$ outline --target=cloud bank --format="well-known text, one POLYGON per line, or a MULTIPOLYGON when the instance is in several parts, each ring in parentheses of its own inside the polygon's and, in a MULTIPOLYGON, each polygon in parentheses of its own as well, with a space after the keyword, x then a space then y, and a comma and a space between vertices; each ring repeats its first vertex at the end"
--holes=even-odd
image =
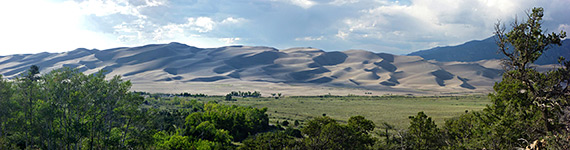
POLYGON ((179 42, 198 47, 214 47, 239 44, 273 46, 279 48, 302 47, 313 47, 329 50, 363 49, 372 51, 404 54, 414 51, 438 46, 455 45, 471 40, 483 39, 492 35, 494 23, 500 20, 505 23, 509 23, 516 18, 523 19, 526 11, 534 7, 545 7, 545 27, 550 31, 568 30, 570 26, 570 0, 548 0, 544 1, 526 0, 408 0, 399 1, 385 0, 204 0, 81 0, 77 1, 65 0, 50 1, 32 0, 27 2, 16 1, 4 2, 0 7, 0 18, 4 19, 0 27, 0 38, 5 44, 0 45, 1 55, 20 53, 35 53, 45 51, 55 52, 66 51, 81 47, 102 49, 121 46, 132 46, 157 43, 179 42))

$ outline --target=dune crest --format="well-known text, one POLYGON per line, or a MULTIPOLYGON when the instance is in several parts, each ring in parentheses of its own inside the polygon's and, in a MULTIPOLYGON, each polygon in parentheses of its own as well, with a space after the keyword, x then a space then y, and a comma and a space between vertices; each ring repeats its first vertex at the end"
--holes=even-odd
POLYGON ((322 91, 351 92, 355 94, 362 94, 366 91, 373 91, 377 94, 396 93, 430 94, 453 93, 482 93, 489 92, 494 82, 500 80, 502 71, 497 68, 499 61, 457 62, 446 62, 428 61, 418 56, 403 56, 359 50, 353 50, 329 52, 313 48, 294 48, 282 50, 268 47, 234 46, 215 48, 198 48, 179 43, 155 44, 136 47, 126 47, 103 50, 78 49, 62 53, 45 53, 18 55, 0 56, 0 74, 8 78, 12 78, 27 70, 32 65, 38 65, 41 69, 41 73, 63 67, 75 68, 85 73, 94 73, 102 69, 107 71, 108 76, 120 75, 133 83, 133 90, 142 90, 152 92, 167 92, 171 93, 192 91, 209 94, 222 94, 231 88, 235 90, 257 90, 263 93, 276 92, 285 92, 289 95, 317 95, 321 93, 317 89, 322 91), (223 88, 211 85, 224 85, 228 88, 223 88), (313 90, 314 94, 306 93, 313 90))

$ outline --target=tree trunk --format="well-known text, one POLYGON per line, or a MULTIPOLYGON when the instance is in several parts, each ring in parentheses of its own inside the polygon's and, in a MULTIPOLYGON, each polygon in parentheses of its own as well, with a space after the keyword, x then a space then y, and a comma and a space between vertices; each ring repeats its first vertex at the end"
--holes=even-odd
POLYGON ((549 133, 548 132, 552 131, 552 128, 548 120, 549 112, 547 108, 545 107, 543 107, 542 110, 542 116, 544 123, 545 131, 544 135, 545 133, 545 135, 549 133))
POLYGON ((131 120, 130 117, 127 121, 127 125, 124 134, 123 132, 122 144, 123 149, 125 146, 125 139, 129 129, 130 121, 131 120))
POLYGON ((1 132, 0 135, 2 138, 3 140, 6 136, 6 131, 4 122, 3 120, 0 124, 0 128, 2 128, 0 132, 1 132))
POLYGON ((95 123, 94 125, 95 121, 93 121, 92 124, 90 136, 91 136, 90 139, 90 148, 88 149, 93 150, 94 138, 95 130, 94 132, 95 123))
POLYGON ((390 143, 389 138, 388 129, 384 130, 386 131, 386 144, 389 145, 389 141, 390 143))

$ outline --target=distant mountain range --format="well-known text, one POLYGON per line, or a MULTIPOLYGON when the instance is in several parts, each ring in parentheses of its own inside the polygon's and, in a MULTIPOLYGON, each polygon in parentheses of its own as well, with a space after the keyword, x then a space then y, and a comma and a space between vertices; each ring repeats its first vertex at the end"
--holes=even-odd
MULTIPOLYGON (((456 46, 450 46, 431 48, 433 49, 422 50, 410 53, 408 56, 418 56, 422 57, 427 60, 446 61, 444 62, 454 61, 458 61, 467 62, 484 60, 497 59, 501 59, 505 57, 502 53, 498 53, 498 47, 493 36, 488 38, 483 40, 470 41, 456 46)), ((540 65, 551 64, 557 64, 560 56, 570 59, 570 39, 563 40, 561 46, 554 45, 541 56, 535 63, 540 65)))
MULTIPOLYGON (((414 93, 418 94, 459 93, 467 93, 488 92, 496 81, 500 81, 502 72, 496 60, 483 60, 487 55, 478 56, 479 52, 471 53, 474 55, 463 55, 459 52, 451 52, 445 55, 444 61, 448 61, 452 58, 464 58, 469 61, 480 60, 476 62, 448 62, 430 61, 418 56, 403 56, 359 50, 352 50, 328 52, 312 48, 295 48, 280 50, 270 47, 232 46, 216 48, 199 48, 177 43, 169 44, 155 44, 136 47, 125 47, 102 50, 77 49, 72 51, 60 53, 45 53, 18 55, 0 56, 0 74, 10 78, 17 76, 33 65, 38 65, 43 73, 63 67, 75 68, 85 73, 92 73, 102 70, 106 70, 108 75, 122 75, 125 79, 132 80, 134 90, 143 90, 151 92, 170 92, 193 91, 203 92, 207 94, 221 94, 226 93, 230 90, 258 90, 262 92, 284 92, 289 95, 315 95, 324 93, 316 89, 329 90, 334 90, 340 93, 354 90, 363 91, 369 90, 387 93, 414 93)), ((489 42, 485 40, 463 44, 472 46, 471 50, 490 51, 475 44, 489 42)), ((430 50, 419 52, 428 54, 451 49, 447 48, 439 48, 443 50, 430 50)))

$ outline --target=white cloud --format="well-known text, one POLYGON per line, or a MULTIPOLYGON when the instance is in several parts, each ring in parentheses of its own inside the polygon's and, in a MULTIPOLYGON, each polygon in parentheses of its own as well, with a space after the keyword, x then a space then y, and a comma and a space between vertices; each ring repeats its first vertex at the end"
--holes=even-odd
POLYGON ((120 14, 136 16, 140 18, 145 18, 145 16, 141 15, 136 7, 130 6, 127 2, 123 2, 107 0, 103 1, 104 0, 88 0, 77 4, 84 14, 93 14, 97 16, 105 16, 118 13, 120 14))
POLYGON ((181 26, 173 24, 169 24, 161 27, 153 31, 153 40, 156 41, 161 41, 167 39, 173 39, 180 35, 183 35, 185 31, 181 26))
MULTIPOLYGON (((34 53, 46 51, 55 52, 67 51, 82 47, 103 49, 122 46, 132 46, 141 44, 138 40, 146 39, 144 29, 151 25, 146 19, 149 18, 141 13, 141 9, 152 7, 165 5, 166 0, 101 0, 69 1, 58 2, 39 0, 29 0, 25 1, 12 1, 4 2, 0 7, 0 17, 3 23, 0 24, 0 41, 6 41, 1 48, 0 55, 18 53, 34 53), (93 24, 88 19, 89 16, 100 17, 110 16, 116 14, 135 17, 135 20, 125 20, 118 24, 108 27, 102 27, 111 29, 115 32, 102 32, 96 28, 91 28, 93 24)), ((105 21, 117 21, 110 18, 105 21)))
POLYGON ((148 33, 146 32, 153 31, 152 29, 156 28, 158 26, 151 22, 147 21, 144 19, 138 19, 128 23, 124 22, 118 25, 114 26, 113 25, 114 33, 114 34, 118 36, 117 40, 122 43, 137 44, 141 42, 148 42, 151 35, 146 34, 148 33))
POLYGON ((238 38, 219 38, 219 41, 224 42, 226 44, 236 44, 234 43, 238 41, 242 39, 238 38))
POLYGON ((569 14, 570 0, 539 1, 531 0, 411 0, 396 1, 390 0, 255 0, 244 3, 240 1, 199 0, 189 1, 147 0, 81 0, 77 1, 67 0, 29 0, 23 1, 13 0, 3 2, 0 6, 0 41, 0 54, 48 51, 65 51, 80 47, 104 49, 119 46, 135 46, 156 43, 181 42, 195 46, 219 46, 237 43, 251 45, 263 45, 281 48, 297 47, 299 43, 328 50, 363 49, 403 54, 416 50, 439 46, 463 43, 470 40, 481 39, 491 36, 494 23, 499 19, 508 25, 517 14, 522 20, 525 11, 535 6, 545 7, 544 27, 550 31, 562 29, 568 31, 570 18, 569 14), (304 43, 300 41, 313 41, 304 43))
POLYGON ((77 3, 78 2, 73 2, 80 8, 82 13, 88 15, 92 14, 98 16, 106 16, 116 14, 128 15, 133 16, 140 18, 147 18, 147 16, 143 15, 140 11, 145 8, 166 5, 166 0, 88 0, 77 3))
POLYGON ((216 23, 210 18, 208 17, 198 17, 197 19, 191 18, 188 19, 188 26, 192 27, 192 29, 197 31, 200 32, 207 32, 211 31, 216 23))
POLYGON ((2 18, 2 23, 0 23, 0 40, 3 44, 0 48, 0 55, 19 53, 36 53, 45 51, 58 52, 67 51, 82 47, 89 48, 109 48, 123 45, 111 40, 113 35, 105 33, 101 33, 89 30, 85 28, 83 23, 84 17, 80 11, 73 2, 54 3, 37 0, 31 0, 29 1, 9 1, 0 5, 0 18, 2 18))
POLYGON ((344 26, 340 27, 337 32, 337 36, 345 40, 358 41, 381 40, 377 43, 408 43, 411 50, 424 49, 432 47, 434 43, 447 45, 465 42, 469 40, 486 38, 492 35, 493 26, 497 19, 506 20, 510 20, 514 15, 523 13, 527 6, 534 2, 528 1, 516 2, 504 0, 491 1, 481 0, 468 0, 464 1, 448 0, 412 0, 409 5, 404 5, 397 2, 386 3, 371 9, 361 10, 361 17, 344 19, 344 26))
POLYGON ((568 24, 559 24, 558 30, 554 32, 564 31, 565 32, 570 32, 570 25, 568 24))
POLYGON ((225 19, 220 23, 225 24, 235 24, 240 23, 245 21, 245 19, 243 18, 237 18, 229 17, 225 19))
MULTIPOLYGON (((195 18, 189 17, 191 18, 187 18, 185 23, 179 24, 170 23, 166 25, 158 27, 153 30, 152 36, 152 40, 156 41, 175 40, 181 37, 185 37, 190 36, 195 37, 199 37, 200 34, 206 34, 211 31, 215 30, 216 26, 223 24, 227 24, 227 25, 239 23, 246 19, 241 18, 237 18, 229 17, 221 21, 216 22, 212 18, 208 17, 199 17, 195 18)), ((230 44, 240 40, 240 38, 220 38, 220 41, 230 44)))
MULTIPOLYGON (((151 22, 146 19, 139 19, 126 23, 124 22, 118 25, 114 26, 114 33, 118 36, 118 40, 121 42, 135 44, 135 43, 158 42, 166 42, 175 40, 184 39, 187 37, 200 37, 204 38, 204 36, 200 36, 200 34, 207 34, 215 29, 217 25, 222 24, 236 24, 246 19, 241 18, 235 19, 231 17, 225 19, 221 21, 215 22, 212 18, 208 17, 190 17, 185 19, 185 22, 180 24, 170 23, 161 26, 156 23, 151 22)), ((240 39, 233 39, 234 42, 240 39)))
POLYGON ((328 4, 340 6, 348 4, 351 4, 359 2, 359 0, 335 0, 331 2, 328 4))
POLYGON ((146 4, 141 7, 152 7, 157 6, 166 5, 166 4, 168 0, 146 0, 144 1, 145 3, 146 4))
POLYGON ((344 40, 348 37, 349 33, 347 32, 341 31, 343 30, 338 30, 337 34, 335 35, 338 37, 344 40))
POLYGON ((296 5, 305 9, 311 8, 313 6, 317 4, 317 3, 310 0, 290 0, 290 4, 291 3, 294 5, 296 5))
POLYGON ((308 37, 296 38, 295 37, 295 41, 320 41, 325 39, 324 36, 315 37, 307 36, 308 37))

